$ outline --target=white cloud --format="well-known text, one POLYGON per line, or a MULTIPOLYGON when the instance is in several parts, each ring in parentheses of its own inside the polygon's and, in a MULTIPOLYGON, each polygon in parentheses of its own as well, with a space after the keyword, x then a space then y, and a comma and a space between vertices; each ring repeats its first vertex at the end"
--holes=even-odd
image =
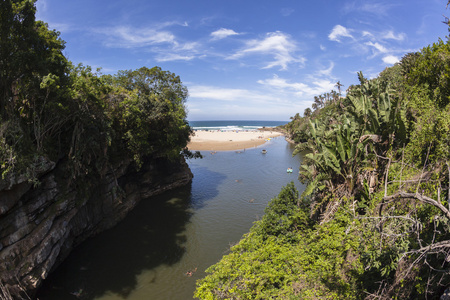
POLYGON ((101 34, 107 37, 104 43, 107 47, 126 48, 144 47, 146 46, 165 43, 176 45, 175 36, 171 33, 167 31, 158 31, 154 29, 150 28, 146 28, 140 29, 127 26, 119 26, 111 28, 106 28, 94 30, 95 33, 101 34))
POLYGON ((400 61, 401 60, 397 57, 392 55, 388 55, 388 56, 383 57, 383 59, 382 59, 384 63, 392 65, 400 61))
POLYGON ((48 5, 47 0, 40 0, 36 2, 36 10, 37 8, 36 15, 36 19, 40 20, 44 19, 45 14, 47 11, 48 5))
POLYGON ((260 84, 268 86, 279 89, 285 89, 292 90, 296 92, 299 92, 303 90, 308 89, 307 85, 303 83, 288 83, 286 79, 280 78, 276 75, 273 75, 273 78, 269 79, 261 80, 256 81, 260 84))
POLYGON ((393 4, 389 3, 390 4, 382 3, 377 1, 369 0, 357 0, 359 1, 348 2, 344 5, 343 10, 346 13, 352 13, 356 11, 373 14, 379 16, 385 16, 387 15, 389 10, 393 7, 393 4))
POLYGON ((341 42, 341 37, 345 37, 352 38, 351 46, 347 48, 346 53, 349 57, 352 55, 364 56, 368 55, 367 59, 372 59, 375 57, 382 55, 382 59, 385 64, 394 64, 400 60, 394 54, 411 52, 411 50, 398 48, 398 42, 402 42, 406 39, 406 35, 403 33, 397 33, 392 30, 388 30, 379 32, 372 32, 365 30, 348 29, 337 24, 333 29, 329 36, 330 40, 341 42))
POLYGON ((289 64, 294 63, 300 63, 302 64, 306 61, 304 57, 295 56, 295 52, 297 51, 297 47, 294 41, 290 37, 290 36, 281 32, 277 31, 278 32, 268 33, 264 39, 260 40, 255 39, 247 42, 246 47, 228 58, 231 59, 237 59, 244 56, 254 54, 259 54, 274 55, 275 60, 266 64, 263 68, 268 69, 278 66, 283 70, 286 70, 289 64))
POLYGON ((389 31, 379 32, 374 32, 374 33, 367 31, 362 31, 362 37, 368 38, 373 41, 388 40, 403 41, 407 38, 405 33, 396 33, 391 30, 387 30, 389 31))
POLYGON ((335 86, 336 83, 329 80, 321 79, 322 80, 317 80, 312 83, 316 86, 313 89, 314 95, 318 95, 326 92, 330 92, 335 86))
POLYGON ((219 86, 197 85, 189 85, 189 91, 190 97, 187 104, 189 113, 189 118, 196 119, 227 118, 231 119, 241 117, 257 119, 258 118, 280 120, 287 119, 310 106, 313 97, 330 91, 334 88, 335 82, 330 80, 324 79, 313 78, 306 82, 297 82, 274 75, 270 78, 256 81, 262 88, 249 89, 218 87, 219 86))
POLYGON ((195 85, 189 87, 189 91, 190 97, 187 103, 187 107, 189 112, 189 118, 193 120, 224 119, 234 119, 238 118, 242 119, 269 120, 287 120, 297 112, 303 111, 307 107, 311 105, 310 101, 310 97, 304 98, 300 98, 297 92, 303 87, 308 87, 300 83, 290 83, 283 79, 279 80, 275 77, 267 82, 261 81, 260 83, 265 85, 264 89, 260 90, 224 88, 215 86, 195 85))
POLYGON ((348 37, 353 39, 354 37, 350 34, 350 30, 340 25, 336 25, 328 36, 329 39, 333 41, 340 42, 341 42, 340 38, 343 37, 348 37))
POLYGON ((331 76, 331 73, 335 65, 334 62, 330 62, 330 64, 329 68, 320 70, 318 72, 319 75, 326 76, 331 76))
POLYGON ((91 31, 103 37, 103 43, 106 47, 115 48, 123 48, 127 49, 134 48, 143 48, 146 53, 154 53, 154 58, 157 62, 180 61, 189 61, 198 57, 202 47, 198 42, 188 42, 182 43, 177 41, 175 35, 168 31, 160 28, 176 25, 184 26, 183 24, 172 22, 167 22, 156 25, 152 28, 135 28, 128 26, 120 26, 109 28, 96 29, 91 31))
POLYGON ((178 44, 176 46, 176 50, 183 51, 196 51, 202 46, 197 42, 186 42, 188 43, 180 44, 182 45, 178 44))
POLYGON ((363 37, 370 37, 371 38, 375 36, 371 33, 372 32, 367 31, 363 31, 362 34, 363 37))
POLYGON ((387 53, 388 51, 384 46, 376 42, 377 43, 370 42, 369 42, 365 43, 365 44, 374 48, 379 52, 382 53, 387 53))
POLYGON ((190 97, 195 98, 210 99, 212 100, 229 101, 255 100, 258 101, 269 100, 273 98, 267 96, 257 92, 253 92, 245 89, 222 88, 214 86, 209 86, 195 85, 189 87, 189 93, 190 97))
POLYGON ((313 97, 323 93, 328 92, 333 89, 335 83, 328 80, 315 80, 310 84, 303 83, 299 82, 293 83, 288 82, 286 79, 278 77, 279 76, 275 75, 271 79, 259 80, 258 83, 269 87, 275 88, 279 90, 284 90, 284 92, 294 92, 296 96, 301 96, 301 97, 309 100, 313 97))
POLYGON ((405 39, 406 35, 403 33, 396 34, 392 31, 385 32, 382 36, 383 39, 391 39, 399 41, 403 41, 405 39))
POLYGON ((238 35, 240 34, 238 33, 233 30, 229 29, 222 28, 218 30, 211 33, 210 35, 211 35, 213 40, 218 40, 223 39, 229 36, 238 35))
POLYGON ((165 55, 160 55, 155 58, 158 62, 177 61, 187 61, 191 60, 195 58, 195 56, 191 55, 187 56, 174 53, 169 53, 165 55))
POLYGON ((169 47, 151 47, 150 52, 156 53, 155 60, 159 62, 176 61, 189 61, 202 56, 201 51, 202 45, 196 42, 189 42, 182 44, 176 43, 173 45, 169 45, 169 47))

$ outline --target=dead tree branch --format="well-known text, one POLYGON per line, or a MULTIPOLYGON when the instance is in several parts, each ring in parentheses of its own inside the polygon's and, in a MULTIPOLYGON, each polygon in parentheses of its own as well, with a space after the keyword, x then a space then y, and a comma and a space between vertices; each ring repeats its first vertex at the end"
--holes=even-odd
POLYGON ((390 200, 399 199, 397 198, 406 199, 415 199, 419 201, 433 206, 439 209, 446 217, 446 218, 450 220, 450 211, 443 205, 439 202, 433 199, 426 196, 415 193, 397 192, 399 193, 393 194, 395 195, 387 196, 383 197, 383 200, 387 201, 390 200))

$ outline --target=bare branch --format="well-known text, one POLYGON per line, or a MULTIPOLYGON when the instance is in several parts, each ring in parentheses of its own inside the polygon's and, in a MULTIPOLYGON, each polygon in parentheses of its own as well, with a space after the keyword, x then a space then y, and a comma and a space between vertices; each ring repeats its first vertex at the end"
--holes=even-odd
POLYGON ((436 242, 438 243, 433 243, 427 246, 423 247, 422 247, 419 249, 413 250, 405 253, 405 254, 420 253, 437 253, 442 251, 446 249, 450 249, 450 240, 445 240, 447 241, 436 242))
POLYGON ((429 204, 437 208, 443 212, 446 217, 450 220, 450 211, 443 205, 439 202, 433 199, 423 195, 417 194, 419 193, 413 193, 399 192, 393 195, 383 197, 383 200, 393 200, 398 198, 409 199, 415 199, 427 204, 429 204))

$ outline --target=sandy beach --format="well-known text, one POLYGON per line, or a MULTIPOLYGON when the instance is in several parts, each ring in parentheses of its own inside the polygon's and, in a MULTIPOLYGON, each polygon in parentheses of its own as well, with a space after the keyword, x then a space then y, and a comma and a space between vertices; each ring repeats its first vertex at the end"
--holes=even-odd
POLYGON ((273 131, 264 131, 260 130, 248 131, 207 131, 197 130, 191 138, 190 142, 188 145, 188 149, 194 151, 220 151, 241 150, 256 147, 264 144, 267 140, 267 139, 283 135, 282 133, 273 131))

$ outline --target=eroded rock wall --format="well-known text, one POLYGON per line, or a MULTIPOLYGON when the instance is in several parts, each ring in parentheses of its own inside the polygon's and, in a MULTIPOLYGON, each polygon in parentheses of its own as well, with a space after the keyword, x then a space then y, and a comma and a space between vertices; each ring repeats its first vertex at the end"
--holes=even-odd
POLYGON ((40 185, 35 186, 20 178, 10 178, 7 183, 0 184, 0 281, 14 298, 25 297, 25 293, 32 295, 51 271, 70 253, 71 249, 89 237, 113 226, 125 217, 128 212, 134 208, 139 201, 173 188, 187 184, 192 180, 192 174, 183 158, 175 163, 162 158, 146 161, 138 172, 133 168, 130 161, 124 161, 108 170, 104 176, 90 177, 75 182, 67 175, 65 163, 55 164, 44 160, 38 175, 40 185))

